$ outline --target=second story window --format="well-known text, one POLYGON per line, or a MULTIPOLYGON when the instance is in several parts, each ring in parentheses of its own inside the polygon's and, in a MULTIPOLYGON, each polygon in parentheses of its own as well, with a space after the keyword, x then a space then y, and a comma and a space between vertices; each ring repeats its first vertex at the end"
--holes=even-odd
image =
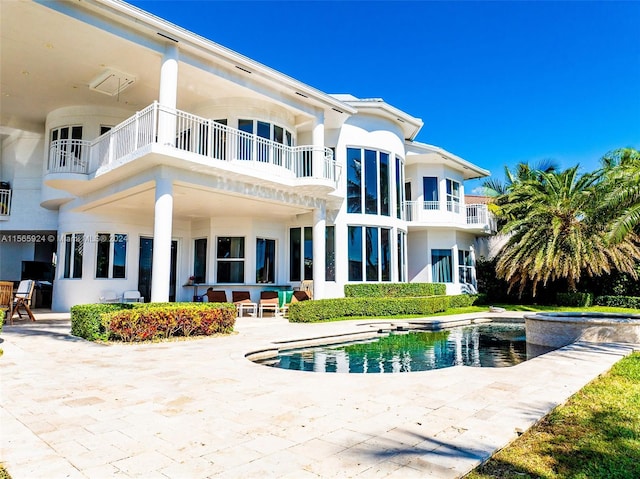
POLYGON ((82 161, 82 143, 83 127, 78 125, 73 126, 66 126, 55 128, 50 131, 50 146, 49 169, 54 171, 80 164, 82 161))
POLYGON ((423 177, 423 208, 427 210, 435 210, 439 209, 439 202, 438 181, 438 177, 423 177))
POLYGON ((458 213, 460 212, 460 183, 451 179, 447 179, 446 182, 447 206, 447 211, 458 213))
POLYGON ((368 214, 390 216, 390 181, 389 154, 375 150, 355 148, 347 148, 347 212, 352 213, 363 213, 368 214))
POLYGON ((274 164, 281 165, 283 160, 283 148, 276 145, 293 146, 294 141, 292 133, 284 128, 264 121, 248 119, 238 119, 238 130, 247 134, 239 137, 238 150, 238 158, 245 160, 255 160, 263 162, 270 162, 274 164), (250 135, 255 135, 259 138, 254 148, 253 139, 250 135))

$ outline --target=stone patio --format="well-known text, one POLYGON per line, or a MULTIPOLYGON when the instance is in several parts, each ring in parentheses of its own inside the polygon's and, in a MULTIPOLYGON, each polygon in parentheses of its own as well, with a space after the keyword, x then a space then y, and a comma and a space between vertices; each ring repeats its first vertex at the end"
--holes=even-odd
MULTIPOLYGON (((455 367, 433 371, 382 375, 317 373, 281 370, 255 364, 245 358, 246 353, 274 346, 271 342, 363 331, 371 321, 354 321, 316 324, 290 324, 280 318, 240 318, 233 336, 137 345, 97 345, 71 336, 68 316, 36 311, 37 323, 17 319, 13 326, 5 325, 1 336, 4 355, 0 357, 1 399, 0 418, 2 461, 13 478, 246 478, 460 478, 600 374, 633 350, 633 345, 577 343, 510 368, 455 367)), ((514 313, 496 313, 482 317, 513 317, 514 313)))

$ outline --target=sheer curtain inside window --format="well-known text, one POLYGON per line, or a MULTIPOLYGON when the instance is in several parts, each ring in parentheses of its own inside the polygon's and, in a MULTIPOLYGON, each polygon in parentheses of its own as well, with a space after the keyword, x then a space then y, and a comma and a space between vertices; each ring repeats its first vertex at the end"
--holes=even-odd
POLYGON ((446 250, 434 249, 432 252, 432 270, 433 282, 448 283, 452 282, 452 263, 451 250, 446 250))

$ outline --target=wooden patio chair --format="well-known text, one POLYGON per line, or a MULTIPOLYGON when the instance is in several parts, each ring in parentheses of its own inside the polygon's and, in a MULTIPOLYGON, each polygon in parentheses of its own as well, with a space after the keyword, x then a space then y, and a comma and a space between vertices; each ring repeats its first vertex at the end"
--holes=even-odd
POLYGON ((250 291, 232 291, 232 300, 237 309, 239 317, 244 315, 244 311, 250 311, 250 315, 251 314, 255 316, 257 313, 258 304, 251 301, 250 291))
POLYGON ((279 297, 277 291, 262 291, 260 296, 259 307, 259 316, 263 317, 265 310, 274 312, 274 316, 279 314, 279 297))
POLYGON ((207 298, 208 302, 226 303, 227 301, 226 292, 223 290, 214 290, 210 287, 205 294, 207 298))
POLYGON ((36 321, 36 320, 30 308, 31 301, 35 285, 35 281, 31 280, 22 280, 19 284, 18 288, 14 296, 13 301, 12 308, 9 316, 10 324, 13 324, 13 317, 16 311, 21 319, 22 315, 20 312, 20 308, 24 309, 24 310, 32 321, 36 321))
POLYGON ((12 310, 13 286, 13 282, 9 281, 0 281, 0 311, 2 315, 0 318, 3 322, 8 312, 12 310))

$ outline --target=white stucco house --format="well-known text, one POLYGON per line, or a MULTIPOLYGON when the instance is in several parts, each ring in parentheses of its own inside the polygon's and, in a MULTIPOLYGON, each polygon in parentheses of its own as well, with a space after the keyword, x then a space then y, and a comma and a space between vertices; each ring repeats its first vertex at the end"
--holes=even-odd
POLYGON ((474 283, 474 242, 493 231, 485 204, 465 204, 464 180, 486 176, 489 172, 443 149, 414 141, 423 121, 379 99, 327 94, 246 57, 123 2, 111 0, 55 1, 36 0, 0 2, 1 117, 0 122, 0 280, 39 279, 43 285, 52 284, 52 310, 63 311, 78 303, 96 302, 107 292, 140 291, 146 301, 191 301, 195 288, 186 284, 191 276, 200 289, 249 290, 256 299, 262 289, 295 287, 305 280, 313 281, 313 298, 342 297, 344 284, 364 282, 446 282, 448 294, 468 290, 474 283))

